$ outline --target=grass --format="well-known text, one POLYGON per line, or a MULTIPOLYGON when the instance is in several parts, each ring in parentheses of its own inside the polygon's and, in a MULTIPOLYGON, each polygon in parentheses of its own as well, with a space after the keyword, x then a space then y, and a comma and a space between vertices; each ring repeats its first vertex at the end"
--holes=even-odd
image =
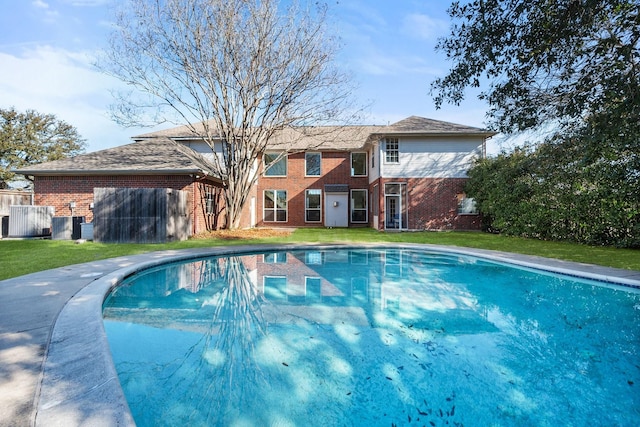
POLYGON ((249 238, 235 238, 227 234, 213 234, 211 238, 161 244, 109 244, 90 242, 79 244, 69 241, 35 240, 0 240, 0 280, 57 267, 115 257, 161 250, 248 244, 283 243, 333 243, 343 242, 358 243, 362 242, 381 243, 388 242, 423 243, 495 250, 525 254, 640 271, 640 250, 605 247, 594 247, 562 242, 550 242, 473 232, 432 232, 384 233, 369 229, 339 229, 301 228, 288 235, 264 235, 260 233, 249 234, 249 238))

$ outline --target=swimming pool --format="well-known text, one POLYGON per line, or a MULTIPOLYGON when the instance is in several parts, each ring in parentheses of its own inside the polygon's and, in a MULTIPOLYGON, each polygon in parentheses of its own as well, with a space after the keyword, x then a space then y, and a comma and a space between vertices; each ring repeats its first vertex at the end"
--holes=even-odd
POLYGON ((535 271, 456 254, 399 248, 296 250, 213 257, 151 268, 126 279, 104 302, 104 323, 118 375, 136 422, 140 425, 442 425, 636 425, 640 419, 640 295, 638 290, 535 271))

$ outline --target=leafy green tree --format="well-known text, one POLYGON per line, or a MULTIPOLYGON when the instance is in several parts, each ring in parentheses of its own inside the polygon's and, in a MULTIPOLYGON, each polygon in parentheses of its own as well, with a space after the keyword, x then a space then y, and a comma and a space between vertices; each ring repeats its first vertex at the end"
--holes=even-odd
POLYGON ((437 107, 446 101, 458 103, 463 99, 466 87, 488 86, 478 95, 489 103, 490 127, 505 133, 552 125, 561 133, 584 127, 585 120, 598 116, 592 123, 595 130, 607 131, 618 120, 627 121, 635 119, 636 129, 640 110, 640 3, 636 0, 537 0, 476 0, 468 3, 455 1, 448 11, 454 22, 450 36, 440 40, 436 48, 444 52, 453 64, 448 74, 432 83, 431 89, 437 107))
POLYGON ((638 192, 640 175, 636 173, 629 177, 630 171, 639 169, 628 166, 632 158, 621 159, 613 148, 596 141, 585 151, 585 135, 581 138, 568 137, 553 143, 541 144, 535 148, 519 148, 510 153, 502 153, 496 157, 480 160, 470 171, 466 191, 475 198, 480 210, 484 215, 484 223, 487 230, 512 235, 549 240, 565 240, 595 245, 608 245, 624 247, 640 247, 640 198, 638 192))
POLYGON ((12 170, 27 165, 60 159, 79 154, 84 151, 85 142, 74 127, 50 114, 42 114, 32 110, 28 110, 24 113, 11 109, 0 109, 0 188, 5 188, 16 177, 12 170))
POLYGON ((513 151, 482 162, 471 172, 468 193, 475 198, 493 228, 505 233, 546 239, 571 240, 587 243, 638 247, 640 243, 640 105, 640 3, 636 0, 594 0, 540 1, 518 0, 475 0, 468 2, 454 2, 448 11, 454 22, 450 36, 440 40, 438 47, 453 63, 448 74, 432 83, 431 92, 438 107, 444 102, 460 103, 468 87, 486 87, 478 96, 489 103, 488 120, 492 129, 508 134, 524 131, 545 131, 535 149, 513 151))

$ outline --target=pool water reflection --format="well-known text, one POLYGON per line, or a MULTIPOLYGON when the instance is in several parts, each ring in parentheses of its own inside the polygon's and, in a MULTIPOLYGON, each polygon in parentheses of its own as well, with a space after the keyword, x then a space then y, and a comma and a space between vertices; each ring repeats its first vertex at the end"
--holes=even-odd
POLYGON ((265 253, 210 258, 146 270, 128 279, 107 298, 104 305, 105 327, 118 374, 137 425, 236 425, 240 426, 357 425, 637 425, 640 418, 640 294, 637 290, 536 272, 464 256, 403 249, 339 249, 265 253))

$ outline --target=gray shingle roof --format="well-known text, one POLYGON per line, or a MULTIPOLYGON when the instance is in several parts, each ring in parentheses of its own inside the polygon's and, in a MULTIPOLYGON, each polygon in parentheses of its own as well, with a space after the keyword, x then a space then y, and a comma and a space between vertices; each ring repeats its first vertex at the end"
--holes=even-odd
MULTIPOLYGON (((91 153, 83 154, 72 158, 43 163, 26 167, 14 172, 26 175, 65 175, 182 174, 201 173, 215 170, 214 165, 202 155, 188 147, 172 140, 201 139, 197 133, 203 131, 205 123, 194 124, 196 132, 189 126, 181 126, 170 129, 140 135, 133 137, 137 142, 91 153)), ((360 150, 373 140, 388 135, 461 135, 489 137, 496 134, 479 128, 414 116, 387 126, 324 126, 292 127, 281 130, 268 142, 267 149, 292 151, 307 150, 360 150)))
POLYGON ((322 126, 320 127, 307 127, 287 128, 277 133, 267 145, 267 149, 292 151, 297 150, 355 150, 362 149, 368 141, 370 136, 374 133, 381 130, 384 126, 322 126))
MULTIPOLYGON (((468 135, 489 137, 496 134, 484 129, 415 116, 411 116, 396 123, 386 126, 365 125, 357 126, 320 126, 294 127, 286 128, 277 133, 268 144, 267 149, 280 150, 304 150, 311 149, 334 150, 355 150, 364 148, 373 136, 398 135, 468 135)), ((176 139, 200 139, 197 133, 203 131, 204 123, 198 123, 193 126, 198 131, 194 133, 191 127, 185 125, 165 130, 135 136, 134 139, 139 140, 157 137, 166 137, 176 139)), ((209 126, 215 126, 213 121, 208 121, 209 126)))
POLYGON ((383 131, 384 134, 418 134, 441 135, 479 135, 490 136, 495 135, 495 132, 490 132, 484 129, 457 124, 450 122, 435 120, 416 116, 412 116, 405 119, 385 127, 383 131))
POLYGON ((98 175, 113 174, 117 175, 130 174, 182 174, 201 173, 214 170, 212 164, 205 157, 191 149, 173 141, 167 138, 155 138, 86 154, 82 154, 71 158, 42 163, 15 170, 16 173, 27 175, 98 175))

